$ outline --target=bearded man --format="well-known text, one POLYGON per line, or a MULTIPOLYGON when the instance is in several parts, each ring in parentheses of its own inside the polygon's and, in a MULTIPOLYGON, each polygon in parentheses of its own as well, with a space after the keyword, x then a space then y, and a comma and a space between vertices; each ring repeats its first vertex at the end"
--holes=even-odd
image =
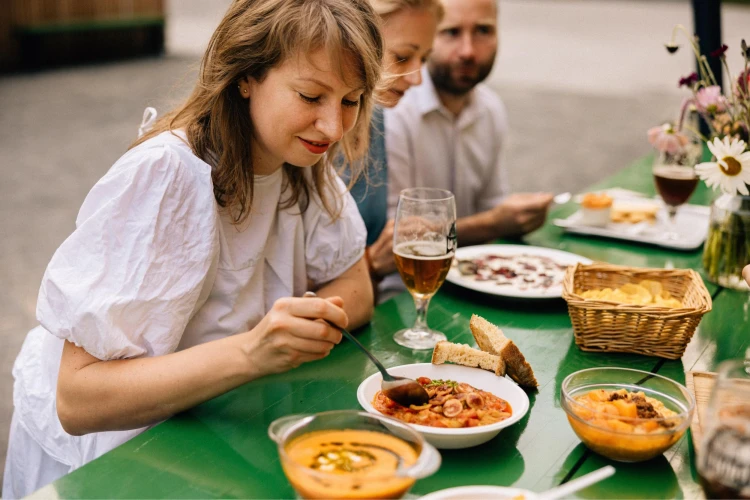
POLYGON ((492 70, 498 47, 497 23, 498 11, 495 0, 443 0, 445 15, 439 26, 431 55, 423 72, 423 84, 408 91, 397 107, 385 111, 386 142, 389 182, 389 216, 394 216, 400 190, 411 187, 430 187, 448 189, 455 194, 457 213, 457 232, 460 245, 480 244, 497 238, 519 236, 536 229, 544 223, 552 195, 548 193, 527 193, 509 194, 501 158, 507 134, 507 119, 505 107, 499 97, 483 83, 492 70))

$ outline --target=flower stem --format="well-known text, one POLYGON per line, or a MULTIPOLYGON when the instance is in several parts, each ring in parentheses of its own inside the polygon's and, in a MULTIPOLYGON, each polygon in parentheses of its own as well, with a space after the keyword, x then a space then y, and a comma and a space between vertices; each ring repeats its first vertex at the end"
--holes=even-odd
POLYGON ((734 93, 731 88, 733 80, 730 70, 726 61, 726 57, 722 56, 721 59, 723 65, 730 83, 730 89, 729 93, 731 97, 731 101, 732 105, 727 107, 727 111, 728 111, 733 123, 736 121, 736 116, 734 113, 736 109, 737 105, 737 101, 734 93))

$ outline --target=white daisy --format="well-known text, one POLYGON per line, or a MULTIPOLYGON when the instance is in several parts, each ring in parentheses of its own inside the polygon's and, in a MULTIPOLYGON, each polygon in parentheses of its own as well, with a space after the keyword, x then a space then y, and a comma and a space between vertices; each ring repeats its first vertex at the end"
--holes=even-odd
POLYGON ((750 151, 745 152, 746 143, 739 139, 732 139, 726 137, 722 140, 715 138, 706 144, 716 160, 715 162, 706 162, 695 166, 696 174, 710 187, 714 188, 719 187, 726 193, 733 195, 739 193, 743 195, 749 195, 748 186, 750 182, 750 151))

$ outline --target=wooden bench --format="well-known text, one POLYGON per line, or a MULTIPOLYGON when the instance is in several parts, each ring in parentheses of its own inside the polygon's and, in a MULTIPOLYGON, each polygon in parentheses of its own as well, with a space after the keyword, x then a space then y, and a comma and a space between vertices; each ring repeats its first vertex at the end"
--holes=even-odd
POLYGON ((25 69, 36 69, 64 64, 100 61, 125 58, 143 55, 153 55, 162 53, 164 49, 164 39, 165 17, 160 15, 145 16, 129 17, 131 18, 108 18, 88 20, 61 20, 18 25, 14 27, 14 33, 20 45, 22 65, 25 69))

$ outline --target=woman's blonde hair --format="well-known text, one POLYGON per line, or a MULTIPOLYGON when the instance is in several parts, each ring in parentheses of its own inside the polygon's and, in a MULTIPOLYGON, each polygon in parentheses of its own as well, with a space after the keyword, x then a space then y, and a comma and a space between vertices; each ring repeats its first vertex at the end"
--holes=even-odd
POLYGON ((302 211, 307 205, 311 189, 318 193, 325 208, 334 217, 338 216, 337 203, 326 198, 324 188, 335 183, 336 174, 329 166, 330 160, 342 151, 352 171, 351 186, 363 168, 362 158, 367 150, 369 125, 373 103, 371 95, 380 77, 383 42, 379 28, 380 21, 367 0, 236 0, 230 7, 212 37, 201 62, 198 83, 185 103, 157 121, 152 129, 130 147, 135 146, 167 130, 184 129, 193 152, 213 167, 212 178, 215 198, 220 206, 228 208, 234 223, 239 224, 248 216, 253 197, 253 165, 250 145, 253 128, 246 100, 241 97, 238 87, 239 80, 247 76, 261 81, 271 69, 297 53, 308 54, 320 49, 327 50, 344 79, 344 63, 356 62, 356 73, 364 87, 357 120, 353 128, 340 142, 329 149, 327 156, 312 167, 312 185, 308 185, 302 169, 284 165, 291 196, 281 204, 289 208, 301 201, 302 211))
POLYGON ((442 19, 444 14, 444 9, 440 0, 370 0, 370 4, 380 17, 384 18, 402 9, 425 9, 433 12, 439 23, 442 19))
MULTIPOLYGON (((432 13, 435 17, 438 25, 444 17, 444 8, 440 0, 369 0, 370 4, 383 21, 387 21, 388 17, 393 15, 402 10, 425 10, 432 13)), ((380 104, 386 105, 390 98, 381 101, 383 95, 388 95, 387 92, 390 89, 394 82, 405 74, 399 73, 391 72, 386 68, 376 89, 375 95, 380 104)))

